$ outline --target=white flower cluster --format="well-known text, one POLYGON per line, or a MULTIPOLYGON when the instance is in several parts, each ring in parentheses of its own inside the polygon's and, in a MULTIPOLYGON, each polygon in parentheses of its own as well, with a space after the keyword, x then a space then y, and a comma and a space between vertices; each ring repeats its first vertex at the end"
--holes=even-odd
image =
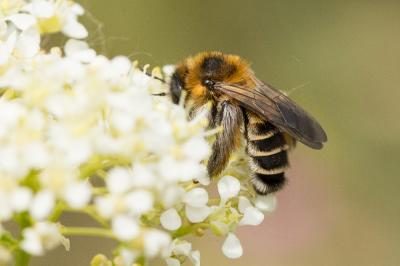
MULTIPOLYGON (((42 255, 62 243, 68 250, 69 242, 66 236, 79 235, 111 237, 119 242, 114 260, 115 265, 143 264, 149 259, 159 256, 170 266, 180 265, 187 257, 195 265, 200 265, 200 254, 184 237, 190 234, 200 235, 209 228, 215 235, 227 237, 221 250, 228 258, 236 258, 242 256, 242 247, 233 232, 238 225, 259 225, 264 219, 263 211, 272 211, 275 206, 275 197, 254 198, 247 186, 231 175, 226 175, 217 182, 219 197, 210 199, 206 189, 210 184, 204 163, 210 152, 210 145, 207 139, 207 121, 204 113, 189 121, 183 107, 174 104, 166 97, 152 97, 151 93, 166 90, 165 85, 145 73, 127 58, 121 56, 110 59, 96 53, 86 42, 78 40, 87 36, 87 31, 76 19, 85 12, 80 5, 66 0, 1 0, 0 5, 0 265, 13 259, 12 254, 42 255), (87 214, 99 222, 99 227, 64 227, 59 220, 60 214, 66 211, 77 211, 87 214), (41 48, 41 35, 60 31, 70 38, 62 49, 55 47, 46 52, 41 48), (16 237, 4 228, 4 223, 12 220, 20 225, 22 237, 16 237)), ((107 258, 99 254, 92 260, 92 265, 103 265, 107 258)))

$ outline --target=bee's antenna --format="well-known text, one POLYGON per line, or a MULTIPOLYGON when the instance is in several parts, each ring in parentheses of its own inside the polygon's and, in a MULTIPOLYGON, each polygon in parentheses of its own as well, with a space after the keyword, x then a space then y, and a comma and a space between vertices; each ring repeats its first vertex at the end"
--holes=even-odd
POLYGON ((163 92, 161 93, 154 93, 150 95, 157 96, 165 96, 168 94, 163 92))

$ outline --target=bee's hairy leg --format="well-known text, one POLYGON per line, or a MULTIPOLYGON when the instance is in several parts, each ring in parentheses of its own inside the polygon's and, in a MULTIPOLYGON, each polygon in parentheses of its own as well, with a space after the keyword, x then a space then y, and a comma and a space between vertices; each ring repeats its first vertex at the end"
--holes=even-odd
POLYGON ((218 175, 226 166, 229 161, 230 154, 240 145, 240 138, 241 134, 240 129, 243 122, 243 115, 242 111, 238 105, 233 104, 228 101, 224 101, 219 104, 218 108, 217 121, 217 126, 222 126, 222 131, 218 134, 214 143, 212 147, 212 153, 209 159, 207 167, 209 175, 212 176, 218 175))

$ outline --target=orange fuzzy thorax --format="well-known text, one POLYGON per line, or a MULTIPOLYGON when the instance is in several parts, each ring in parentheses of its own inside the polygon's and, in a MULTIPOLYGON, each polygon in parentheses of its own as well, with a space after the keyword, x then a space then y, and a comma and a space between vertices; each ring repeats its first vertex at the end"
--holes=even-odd
POLYGON ((250 77, 249 64, 244 60, 238 56, 234 55, 224 54, 220 52, 203 52, 186 59, 177 67, 177 71, 181 73, 184 77, 185 85, 189 97, 194 101, 200 104, 206 102, 209 97, 208 89, 202 84, 205 75, 209 75, 212 80, 222 82, 233 84, 239 84, 246 85, 250 87, 254 86, 250 77), (205 60, 214 60, 220 61, 220 67, 214 71, 205 71, 204 66, 205 60))

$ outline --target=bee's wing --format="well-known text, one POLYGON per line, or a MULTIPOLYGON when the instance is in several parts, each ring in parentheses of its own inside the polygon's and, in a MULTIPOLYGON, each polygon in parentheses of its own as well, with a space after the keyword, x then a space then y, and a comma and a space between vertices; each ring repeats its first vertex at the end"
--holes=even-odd
POLYGON ((268 85, 265 84, 254 77, 254 81, 256 85, 254 89, 246 86, 235 85, 219 82, 215 83, 215 89, 237 100, 242 106, 266 119, 283 131, 287 132, 293 137, 308 146, 315 149, 321 149, 323 145, 327 140, 326 134, 317 121, 303 109, 281 92, 268 85))

